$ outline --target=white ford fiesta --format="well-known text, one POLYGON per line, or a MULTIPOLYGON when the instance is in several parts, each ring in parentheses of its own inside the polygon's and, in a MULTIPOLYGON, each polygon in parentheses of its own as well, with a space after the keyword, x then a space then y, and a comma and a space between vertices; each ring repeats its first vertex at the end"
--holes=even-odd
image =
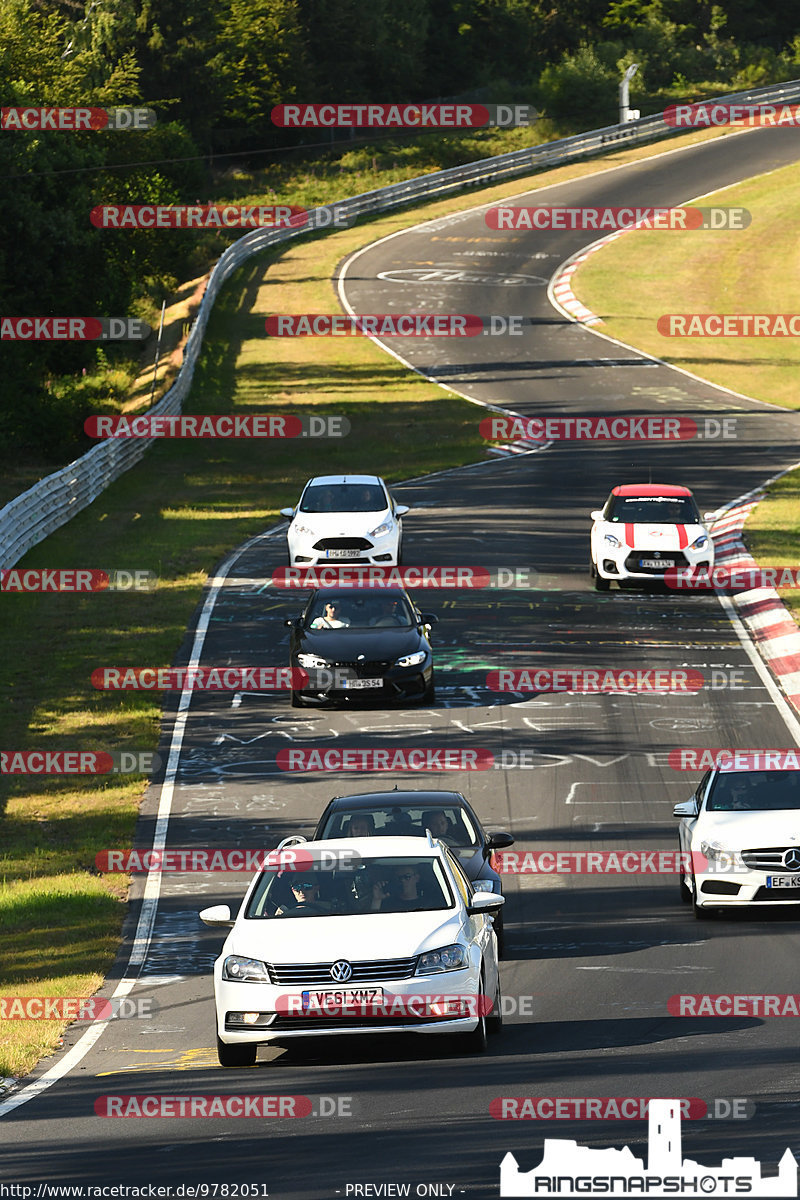
POLYGON ((702 518, 690 490, 684 486, 653 484, 624 484, 613 489, 603 509, 592 511, 591 550, 591 573, 596 591, 606 591, 612 581, 662 581, 669 570, 685 571, 689 569, 711 572, 714 562, 714 547, 706 521, 714 514, 708 513, 702 518))
POLYGON ((402 518, 409 510, 408 506, 395 504, 382 478, 372 475, 330 475, 314 477, 306 483, 296 508, 281 508, 281 514, 291 519, 287 533, 289 561, 292 567, 309 567, 336 562, 396 566, 402 561, 402 518))
POLYGON ((466 1050, 483 1052, 487 1034, 502 1025, 502 1003, 496 939, 492 916, 505 902, 500 894, 476 892, 448 847, 428 834, 428 838, 387 836, 315 842, 277 852, 253 880, 235 919, 227 905, 214 906, 199 913, 205 924, 231 928, 214 968, 218 1058, 223 1066, 246 1066, 255 1063, 258 1045, 312 1036, 386 1033, 459 1034, 466 1050))
MULTIPOLYGON (((674 806, 674 816, 680 817, 679 840, 683 867, 680 880, 681 898, 693 904, 695 916, 702 919, 715 909, 800 903, 800 768, 787 769, 730 769, 718 766, 705 774, 692 798, 674 806)), ((750 756, 757 762, 757 751, 750 756)))

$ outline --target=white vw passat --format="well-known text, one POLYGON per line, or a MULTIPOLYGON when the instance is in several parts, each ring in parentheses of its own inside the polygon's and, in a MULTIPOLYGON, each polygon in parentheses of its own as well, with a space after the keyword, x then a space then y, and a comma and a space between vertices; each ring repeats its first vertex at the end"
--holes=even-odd
POLYGON ((673 485, 647 484, 627 484, 614 487, 603 509, 592 511, 591 550, 591 573, 596 590, 607 591, 612 580, 650 581, 662 580, 669 569, 684 571, 691 569, 712 572, 714 561, 714 547, 706 521, 714 515, 709 512, 702 518, 689 488, 673 485))
POLYGON ((214 967, 218 1057, 223 1067, 254 1064, 259 1044, 312 1036, 375 1033, 460 1034, 471 1051, 485 1050, 487 1030, 500 1029, 502 1009, 496 938, 491 914, 503 905, 502 895, 475 891, 449 848, 432 838, 390 836, 313 842, 275 853, 275 863, 254 877, 235 920, 225 904, 203 910, 199 916, 207 925, 232 927, 214 967))
POLYGON ((332 475, 313 478, 306 483, 296 508, 283 508, 281 514, 291 519, 287 533, 290 566, 306 567, 339 562, 397 566, 402 560, 402 516, 409 511, 408 506, 395 504, 382 478, 373 475, 332 475))
POLYGON ((674 815, 681 818, 679 829, 679 847, 682 852, 681 897, 693 903, 696 918, 706 917, 712 909, 777 904, 800 904, 800 769, 729 769, 717 767, 706 773, 692 798, 675 806, 674 815))

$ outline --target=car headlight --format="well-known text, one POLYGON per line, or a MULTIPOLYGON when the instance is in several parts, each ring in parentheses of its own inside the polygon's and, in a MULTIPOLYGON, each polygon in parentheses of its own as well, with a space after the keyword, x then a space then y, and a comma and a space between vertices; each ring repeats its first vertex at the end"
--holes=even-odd
POLYGON ((604 542, 609 545, 613 547, 618 548, 621 544, 620 540, 614 535, 610 533, 606 533, 604 536, 604 542))
POLYGON ((372 531, 370 531, 368 536, 373 537, 379 537, 392 532, 393 526, 391 522, 384 522, 372 531))
POLYGON ((425 659, 427 655, 425 651, 418 651, 402 657, 395 661, 395 666, 404 667, 411 667, 421 664, 425 659))
POLYGON ((315 531, 311 527, 296 523, 290 526, 290 531, 295 534, 301 534, 303 535, 314 536, 315 531))
POLYGON ((739 852, 725 847, 718 842, 710 842, 703 840, 700 845, 700 852, 708 859, 710 871, 719 872, 745 870, 746 868, 739 852))
POLYGON ((224 961, 222 971, 222 979, 240 982, 255 982, 266 983, 270 982, 266 964, 262 961, 236 955, 229 955, 224 961))
POLYGON ((708 543, 708 536, 705 534, 700 534, 691 545, 690 548, 694 550, 700 550, 706 547, 708 543))
POLYGON ((475 892, 484 892, 493 893, 497 890, 498 892, 500 887, 496 887, 495 882, 490 879, 482 879, 477 880, 473 880, 472 885, 475 892))
POLYGON ((421 954, 415 974, 430 974, 447 972, 462 969, 468 966, 468 960, 465 948, 459 944, 452 944, 437 950, 421 954))
POLYGON ((311 653, 300 653, 297 657, 299 664, 305 668, 327 668, 329 665, 328 660, 311 653))

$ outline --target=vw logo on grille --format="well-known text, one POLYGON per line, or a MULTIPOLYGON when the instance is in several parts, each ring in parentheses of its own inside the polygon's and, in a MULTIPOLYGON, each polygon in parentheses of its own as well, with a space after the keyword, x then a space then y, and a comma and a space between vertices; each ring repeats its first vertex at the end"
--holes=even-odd
POLYGON ((338 960, 331 966, 330 971, 331 977, 338 982, 345 982, 350 979, 352 972, 352 967, 350 963, 345 960, 338 960))
POLYGON ((790 848, 785 852, 783 857, 784 865, 790 869, 797 870, 800 866, 800 849, 790 848))

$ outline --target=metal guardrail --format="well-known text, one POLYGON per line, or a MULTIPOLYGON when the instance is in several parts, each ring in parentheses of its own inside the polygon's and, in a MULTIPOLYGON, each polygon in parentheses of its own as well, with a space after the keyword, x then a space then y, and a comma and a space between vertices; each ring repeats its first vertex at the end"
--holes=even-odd
MULTIPOLYGON (((433 173, 352 197, 334 205, 346 219, 386 211, 426 198, 437 198, 471 186, 482 186, 588 156, 618 144, 630 145, 687 132, 667 125, 661 112, 623 125, 616 125, 433 173)), ((0 512, 0 570, 13 566, 25 553, 95 500, 112 482, 138 462, 155 439, 108 439, 65 467, 56 471, 10 501, 0 512)), ((299 228, 255 230, 243 236, 225 250, 214 267, 185 348, 183 362, 175 383, 156 405, 148 411, 151 415, 177 415, 188 394, 211 310, 222 285, 246 260, 267 248, 318 228, 329 228, 329 207, 310 210, 308 223, 299 228)), ((800 80, 731 94, 703 102, 709 104, 790 102, 800 99, 800 80)))

